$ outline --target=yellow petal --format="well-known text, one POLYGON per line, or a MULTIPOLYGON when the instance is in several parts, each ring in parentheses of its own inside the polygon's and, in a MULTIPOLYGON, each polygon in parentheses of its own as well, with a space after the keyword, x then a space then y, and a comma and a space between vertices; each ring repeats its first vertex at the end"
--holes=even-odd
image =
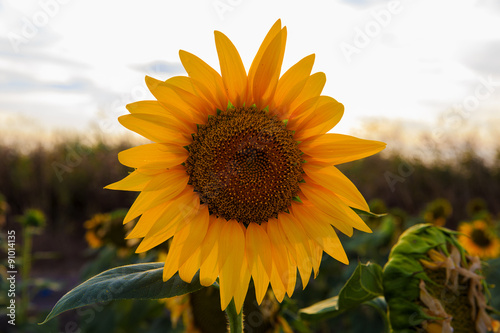
POLYGON ((185 77, 175 77, 166 81, 163 85, 172 89, 179 97, 184 103, 188 105, 188 108, 194 116, 195 119, 200 119, 206 121, 209 114, 214 115, 215 111, 208 101, 203 98, 198 96, 195 91, 192 83, 190 78, 185 77), (182 78, 181 83, 177 82, 180 78, 182 78), (177 79, 176 80, 172 82, 173 79, 177 79))
POLYGON ((247 226, 246 239, 246 252, 250 271, 255 285, 256 297, 258 304, 260 304, 267 291, 272 267, 272 258, 270 255, 271 247, 269 238, 266 232, 256 223, 251 223, 247 226))
POLYGON ((296 287, 297 281, 296 283, 297 275, 297 264, 294 257, 293 257, 291 252, 288 253, 290 263, 288 271, 288 282, 286 285, 287 295, 291 298, 296 287))
POLYGON ((152 191, 164 189, 172 186, 172 184, 177 184, 186 186, 189 180, 189 177, 184 167, 182 166, 178 166, 159 174, 153 177, 149 183, 144 187, 143 191, 152 191))
POLYGON ((314 111, 307 115, 301 123, 296 129, 295 140, 302 141, 308 138, 324 134, 333 128, 342 118, 344 110, 344 106, 331 97, 325 96, 320 96, 318 103, 314 111))
POLYGON ((253 60, 249 70, 248 75, 249 89, 253 89, 252 82, 254 82, 254 79, 259 66, 263 58, 264 54, 268 48, 269 45, 281 31, 281 20, 278 19, 269 31, 261 44, 257 53, 253 60))
MULTIPOLYGON (((246 254, 240 264, 241 269, 240 272, 240 276, 238 285, 235 290, 234 297, 235 308, 237 309, 238 313, 241 311, 247 293, 251 275, 248 266, 246 254)), ((238 265, 237 267, 234 269, 238 269, 238 265)))
POLYGON ((252 87, 253 101, 257 104, 257 108, 261 109, 268 105, 273 97, 277 86, 283 60, 287 32, 285 27, 271 42, 265 51, 261 60, 257 67, 253 81, 249 81, 249 83, 252 87))
POLYGON ((314 275, 314 279, 316 278, 319 272, 319 268, 321 263, 323 253, 323 249, 320 245, 315 242, 310 240, 310 244, 312 255, 312 262, 314 275))
POLYGON ((140 101, 136 102, 126 105, 127 110, 132 114, 149 114, 162 117, 167 118, 170 123, 177 128, 181 130, 186 132, 191 133, 196 129, 195 126, 186 126, 186 124, 178 119, 170 112, 166 109, 156 100, 152 101, 146 101, 140 101))
POLYGON ((224 110, 227 106, 228 99, 224 91, 224 84, 220 75, 210 66, 196 56, 188 52, 180 50, 179 53, 182 64, 193 81, 195 87, 209 100, 219 109, 224 110))
POLYGON ((364 198, 353 183, 341 172, 334 166, 321 167, 310 163, 305 163, 303 169, 313 182, 326 188, 338 195, 346 204, 352 207, 366 211, 370 211, 369 207, 364 198))
POLYGON ((217 249, 218 245, 218 241, 222 228, 226 222, 225 223, 225 219, 217 218, 213 215, 210 215, 210 222, 208 231, 206 236, 201 246, 202 247, 201 262, 202 263, 205 261, 213 249, 217 249))
POLYGON ((312 239, 320 245, 325 252, 335 259, 345 264, 348 264, 348 258, 336 233, 329 223, 316 219, 316 211, 308 211, 308 208, 303 205, 297 205, 299 204, 293 206, 293 212, 297 217, 297 219, 311 239, 312 239))
POLYGON ((168 206, 161 216, 156 220, 138 247, 135 253, 142 253, 162 243, 170 238, 192 221, 199 213, 199 197, 191 191, 193 190, 188 187, 185 191, 168 203, 168 206))
POLYGON ((133 191, 142 191, 146 185, 152 178, 152 176, 142 173, 136 170, 131 173, 123 179, 119 181, 106 186, 106 189, 118 190, 133 191))
POLYGON ((198 247, 191 256, 180 268, 179 271, 179 275, 183 281, 188 282, 186 283, 191 283, 193 278, 196 273, 200 268, 200 256, 201 252, 200 247, 198 247))
POLYGON ((327 133, 316 138, 303 142, 299 145, 299 149, 310 157, 305 159, 309 162, 317 161, 335 165, 344 163, 370 156, 381 151, 385 148, 386 144, 382 142, 370 140, 366 140, 346 135, 339 134, 327 133))
POLYGON ((189 236, 183 245, 183 250, 179 259, 180 262, 183 263, 187 260, 200 245, 205 237, 207 233, 209 222, 209 211, 207 205, 203 205, 197 214, 193 216, 193 219, 183 228, 188 230, 189 236))
POLYGON ((189 155, 188 151, 184 148, 180 146, 171 144, 161 144, 156 143, 152 144, 148 144, 135 147, 123 151, 118 154, 118 158, 121 164, 131 167, 138 168, 166 169, 171 168, 184 162, 189 155))
POLYGON ((175 89, 178 88, 178 89, 186 91, 193 95, 196 95, 195 89, 190 78, 185 76, 174 76, 165 81, 164 80, 165 85, 170 86, 175 89))
POLYGON ((276 219, 270 219, 267 224, 267 230, 271 244, 271 254, 273 258, 273 263, 277 270, 277 273, 282 282, 284 286, 288 285, 290 265, 288 254, 288 249, 286 243, 286 236, 282 232, 280 228, 276 219))
POLYGON ((200 283, 205 286, 213 284, 219 274, 218 263, 217 261, 218 257, 219 242, 225 240, 220 240, 220 234, 223 226, 225 225, 226 221, 211 215, 209 228, 201 246, 201 256, 200 260, 201 264, 200 271, 200 283))
POLYGON ((289 109, 291 102, 296 99, 304 87, 311 72, 314 63, 315 55, 312 54, 304 58, 287 70, 279 80, 278 83, 274 98, 274 104, 280 107, 280 113, 283 114, 286 120, 290 111, 289 109))
POLYGON ((231 41, 222 33, 218 31, 215 31, 215 40, 223 81, 227 95, 232 104, 237 107, 241 107, 245 101, 247 93, 247 77, 245 69, 240 56, 237 50, 231 41))
POLYGON ((320 209, 314 204, 310 201, 303 195, 299 195, 302 201, 304 206, 308 208, 308 210, 298 210, 294 211, 297 219, 302 219, 307 221, 310 217, 309 212, 314 212, 314 218, 319 221, 323 223, 329 224, 333 226, 346 235, 350 237, 353 235, 353 228, 343 213, 343 211, 339 209, 339 210, 344 215, 335 216, 331 216, 324 212, 320 209))
POLYGON ((216 244, 217 244, 217 248, 212 249, 209 253, 205 260, 200 267, 200 284, 203 286, 209 286, 213 284, 219 275, 219 271, 217 262, 218 254, 218 247, 219 239, 216 244))
MULTIPOLYGON (((195 215, 191 222, 189 223, 183 228, 176 233, 173 239, 167 256, 163 274, 164 281, 173 276, 186 261, 199 247, 199 238, 203 239, 207 229, 208 223, 208 209, 206 206, 201 208, 195 215)), ((191 282, 189 281, 183 280, 186 282, 191 282)))
POLYGON ((300 186, 300 188, 304 195, 320 209, 324 212, 332 217, 332 218, 341 220, 359 230, 370 233, 372 232, 371 230, 361 218, 334 193, 318 185, 314 185, 306 183, 300 186))
POLYGON ((153 191, 145 191, 141 192, 129 210, 124 220, 124 224, 128 222, 142 214, 147 210, 157 206, 160 204, 170 200, 174 198, 182 192, 186 188, 186 184, 182 183, 177 184, 171 184, 171 186, 167 188, 162 189, 153 191))
POLYGON ((124 115, 118 118, 119 122, 125 127, 139 134, 152 141, 159 143, 173 143, 178 144, 181 146, 187 145, 191 142, 190 137, 190 133, 184 133, 179 131, 179 128, 173 125, 168 118, 150 114, 143 114, 136 113, 132 114, 124 115))
POLYGON ((168 207, 169 206, 169 202, 159 205, 143 213, 137 223, 132 230, 126 237, 126 239, 141 238, 145 237, 149 231, 156 222, 163 214, 168 207))
POLYGON ((296 117, 300 114, 295 110, 305 102, 309 100, 320 96, 326 82, 326 76, 323 72, 319 72, 311 75, 308 79, 304 87, 300 93, 294 101, 290 105, 290 110, 292 110, 291 118, 296 117))
POLYGON ((186 126, 193 125, 199 123, 203 123, 206 119, 202 117, 199 110, 192 110, 189 104, 181 98, 177 92, 173 88, 172 84, 168 85, 164 82, 152 78, 146 75, 146 83, 149 89, 161 105, 165 108, 177 119, 185 123, 186 126))
POLYGON ((286 291, 285 285, 283 283, 277 268, 273 263, 270 281, 273 291, 274 294, 278 302, 282 302, 284 298, 286 291))
POLYGON ((294 248, 296 256, 295 259, 301 277, 303 289, 306 287, 310 278, 312 270, 312 255, 309 243, 309 240, 306 236, 305 230, 303 228, 290 214, 281 213, 278 218, 278 223, 282 231, 286 236, 289 242, 290 246, 294 248))
POLYGON ((170 245, 169 251, 166 258, 163 273, 163 281, 167 281, 179 270, 180 266, 179 260, 182 249, 181 245, 187 238, 189 236, 187 232, 181 231, 174 236, 172 241, 170 245))
POLYGON ((245 254, 245 235, 241 228, 235 220, 229 220, 224 226, 221 232, 221 239, 226 240, 219 243, 219 252, 225 252, 227 255, 220 271, 219 282, 220 280, 220 287, 221 307, 224 311, 235 294, 236 288, 239 288, 239 283, 241 275, 241 269, 234 269, 237 267, 241 267, 245 254))

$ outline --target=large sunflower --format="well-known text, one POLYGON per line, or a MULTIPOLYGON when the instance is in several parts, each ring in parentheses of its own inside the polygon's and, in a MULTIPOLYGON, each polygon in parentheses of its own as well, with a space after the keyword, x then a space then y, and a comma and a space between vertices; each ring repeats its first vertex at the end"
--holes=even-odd
POLYGON ((383 142, 364 140, 345 135, 327 133, 342 118, 344 106, 331 97, 320 95, 327 78, 324 73, 311 74, 315 55, 307 56, 280 76, 285 47, 287 31, 279 19, 269 31, 259 49, 247 74, 236 48, 224 34, 215 31, 215 41, 221 69, 221 75, 195 55, 180 50, 180 59, 189 76, 173 77, 164 82, 146 76, 146 83, 156 100, 135 102, 126 106, 131 114, 118 118, 122 125, 154 142, 123 151, 118 156, 121 163, 135 169, 128 177, 106 188, 141 192, 125 217, 124 224, 141 216, 128 238, 143 238, 136 252, 146 251, 174 237, 165 264, 163 279, 167 280, 177 272, 184 281, 190 282, 198 270, 202 285, 209 286, 219 277, 222 310, 226 308, 233 298, 237 309, 241 309, 251 277, 255 285, 257 302, 261 303, 270 283, 278 301, 294 292, 298 268, 303 288, 307 285, 312 271, 317 275, 323 251, 347 265, 348 260, 333 226, 350 237, 354 228, 367 232, 372 232, 351 208, 369 210, 365 200, 353 184, 334 166, 377 153, 385 147, 383 142))

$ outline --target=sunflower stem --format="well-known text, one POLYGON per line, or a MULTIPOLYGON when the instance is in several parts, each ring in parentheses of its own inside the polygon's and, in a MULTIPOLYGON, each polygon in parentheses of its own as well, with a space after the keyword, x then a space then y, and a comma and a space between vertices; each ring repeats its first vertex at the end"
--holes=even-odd
POLYGON ((235 306, 234 300, 231 300, 231 301, 225 311, 228 319, 229 325, 229 333, 243 333, 243 309, 240 309, 239 314, 235 306))

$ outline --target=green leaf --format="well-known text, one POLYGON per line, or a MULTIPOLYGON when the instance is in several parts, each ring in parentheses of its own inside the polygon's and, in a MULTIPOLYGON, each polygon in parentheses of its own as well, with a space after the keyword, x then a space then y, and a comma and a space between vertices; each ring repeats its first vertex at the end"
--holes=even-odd
POLYGON ((381 214, 377 214, 367 211, 366 211, 359 209, 351 207, 350 207, 353 211, 359 215, 364 215, 376 218, 378 218, 388 215, 385 213, 381 214))
POLYGON ((342 308, 352 308, 362 303, 383 295, 383 285, 382 268, 377 264, 366 263, 368 264, 358 264, 357 268, 339 293, 339 306, 342 308))
POLYGON ((187 283, 182 280, 177 273, 172 278, 164 283, 162 278, 164 263, 143 263, 141 264, 127 265, 111 269, 101 273, 91 278, 73 289, 63 296, 56 304, 45 320, 40 324, 43 324, 63 312, 85 306, 97 303, 106 303, 113 300, 124 299, 156 299, 167 298, 193 292, 203 288, 199 282, 199 277, 197 273, 191 283, 187 283))
POLYGON ((340 310, 338 304, 338 296, 337 296, 321 301, 310 306, 302 309, 299 311, 300 317, 304 320, 313 321, 317 321, 337 316, 338 315, 345 311, 344 309, 340 310))
MULTIPOLYGON (((359 264, 354 272, 347 282, 341 290, 338 296, 321 301, 306 308, 301 309, 299 312, 302 319, 311 321, 315 321, 337 316, 344 312, 353 308, 363 303, 371 301, 376 298, 383 295, 382 276, 382 269, 379 265, 369 263, 367 264, 359 264)), ((377 305, 374 303, 372 306, 377 305)))

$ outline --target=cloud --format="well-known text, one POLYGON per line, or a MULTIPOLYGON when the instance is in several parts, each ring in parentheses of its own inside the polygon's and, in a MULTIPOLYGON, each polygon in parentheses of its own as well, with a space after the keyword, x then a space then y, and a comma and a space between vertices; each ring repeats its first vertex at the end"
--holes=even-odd
POLYGON ((177 62, 159 61, 153 61, 145 64, 135 65, 131 66, 131 68, 139 71, 146 74, 151 75, 157 74, 158 75, 167 75, 172 76, 176 74, 186 73, 181 63, 177 62))
POLYGON ((483 74, 500 75, 500 62, 497 60, 500 59, 500 40, 486 42, 476 43, 469 46, 468 50, 464 50, 464 55, 462 58, 462 62, 468 67, 483 74))
POLYGON ((340 1, 346 4, 358 7, 367 7, 373 5, 375 5, 381 3, 386 3, 389 1, 385 0, 342 0, 340 1))

